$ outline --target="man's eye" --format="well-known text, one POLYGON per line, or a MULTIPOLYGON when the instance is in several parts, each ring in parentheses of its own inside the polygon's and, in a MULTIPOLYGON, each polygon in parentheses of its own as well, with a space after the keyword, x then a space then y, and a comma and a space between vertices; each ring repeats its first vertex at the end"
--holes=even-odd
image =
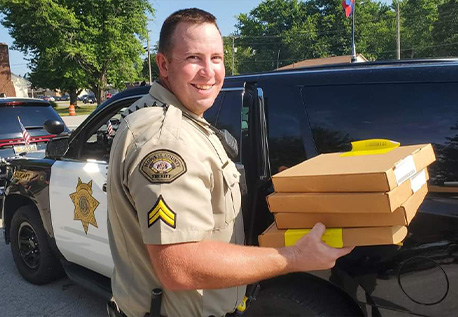
POLYGON ((198 60, 198 56, 188 56, 188 58, 186 59, 193 60, 198 60))
POLYGON ((211 58, 213 59, 212 60, 216 62, 219 62, 223 60, 223 57, 221 56, 215 56, 211 58))

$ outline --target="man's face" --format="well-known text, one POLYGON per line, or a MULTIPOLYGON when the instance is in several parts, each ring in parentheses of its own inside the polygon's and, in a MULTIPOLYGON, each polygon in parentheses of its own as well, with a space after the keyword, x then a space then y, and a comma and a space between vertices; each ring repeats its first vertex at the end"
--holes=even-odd
POLYGON ((201 24, 179 23, 173 33, 171 49, 167 57, 159 53, 157 56, 157 61, 159 68, 162 82, 182 103, 189 110, 198 115, 202 115, 207 109, 211 107, 214 101, 221 89, 225 75, 223 44, 221 36, 215 25, 208 23, 201 24))

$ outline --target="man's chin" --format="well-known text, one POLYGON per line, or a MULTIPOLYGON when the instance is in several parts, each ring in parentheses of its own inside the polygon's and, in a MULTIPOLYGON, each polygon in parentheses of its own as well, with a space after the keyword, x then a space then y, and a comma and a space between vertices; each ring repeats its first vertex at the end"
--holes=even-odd
POLYGON ((204 112, 211 108, 214 102, 214 101, 215 100, 211 101, 200 102, 194 105, 193 109, 195 114, 202 116, 204 112))

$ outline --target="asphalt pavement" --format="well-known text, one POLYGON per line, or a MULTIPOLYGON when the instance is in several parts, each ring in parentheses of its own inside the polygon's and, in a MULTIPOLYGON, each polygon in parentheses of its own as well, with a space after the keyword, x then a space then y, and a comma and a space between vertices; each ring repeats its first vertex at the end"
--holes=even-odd
MULTIPOLYGON (((38 286, 29 283, 22 278, 16 269, 11 252, 10 245, 5 243, 3 232, 2 219, 0 219, 0 317, 27 317, 44 316, 48 317, 73 316, 86 316, 90 317, 94 316, 107 316, 105 299, 101 297, 97 294, 71 281, 66 277, 52 283, 45 285, 38 286)), ((72 130, 76 128, 88 115, 81 115, 79 116, 66 116, 62 117, 67 126, 72 130)))
POLYGON ((89 116, 87 115, 79 115, 75 116, 62 116, 62 118, 64 122, 70 130, 72 130, 76 128, 82 122, 89 116))
POLYGON ((33 317, 37 316, 56 317, 64 316, 68 317, 73 316, 77 317, 84 316, 107 316, 105 305, 105 300, 97 294, 79 285, 74 283, 67 278, 63 278, 50 284, 38 286, 28 283, 21 277, 17 271, 11 254, 10 245, 5 244, 3 233, 0 228, 0 316, 5 317, 33 317))

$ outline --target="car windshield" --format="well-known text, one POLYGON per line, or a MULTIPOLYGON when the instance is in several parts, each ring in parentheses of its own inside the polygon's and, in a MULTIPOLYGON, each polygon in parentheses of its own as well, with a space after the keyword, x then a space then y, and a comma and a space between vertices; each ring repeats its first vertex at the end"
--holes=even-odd
POLYGON ((26 129, 43 129, 43 125, 46 120, 53 119, 57 120, 62 121, 56 112, 49 106, 38 106, 34 105, 32 106, 10 106, 0 107, 0 115, 2 119, 2 123, 0 126, 0 134, 3 134, 15 132, 22 132, 19 123, 18 116, 26 129))

